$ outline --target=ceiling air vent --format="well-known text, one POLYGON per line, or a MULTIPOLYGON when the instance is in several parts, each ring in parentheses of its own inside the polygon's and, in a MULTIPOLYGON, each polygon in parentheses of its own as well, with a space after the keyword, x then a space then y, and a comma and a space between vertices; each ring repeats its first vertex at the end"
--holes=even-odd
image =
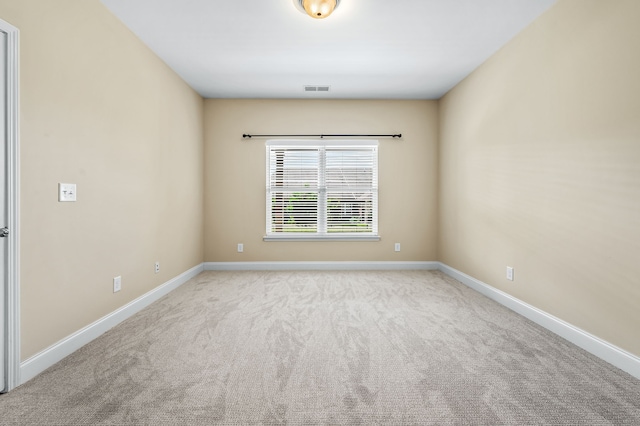
POLYGON ((304 87, 304 91, 307 92, 329 92, 330 88, 330 86, 326 85, 321 86, 305 85, 304 87))

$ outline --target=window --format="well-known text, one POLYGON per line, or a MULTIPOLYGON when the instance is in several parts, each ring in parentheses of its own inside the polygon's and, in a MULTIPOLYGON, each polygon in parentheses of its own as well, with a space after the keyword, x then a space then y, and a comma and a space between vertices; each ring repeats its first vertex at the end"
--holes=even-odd
POLYGON ((267 186, 266 205, 267 215, 265 240, 300 239, 378 239, 377 219, 378 183, 378 144, 374 141, 297 141, 268 141, 267 146, 267 186))

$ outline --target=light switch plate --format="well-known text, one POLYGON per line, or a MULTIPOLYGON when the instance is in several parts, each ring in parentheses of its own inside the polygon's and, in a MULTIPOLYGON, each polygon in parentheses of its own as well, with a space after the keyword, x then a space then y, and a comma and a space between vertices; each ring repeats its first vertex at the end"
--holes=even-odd
POLYGON ((76 202, 76 184, 63 183, 59 183, 58 188, 59 202, 76 202))

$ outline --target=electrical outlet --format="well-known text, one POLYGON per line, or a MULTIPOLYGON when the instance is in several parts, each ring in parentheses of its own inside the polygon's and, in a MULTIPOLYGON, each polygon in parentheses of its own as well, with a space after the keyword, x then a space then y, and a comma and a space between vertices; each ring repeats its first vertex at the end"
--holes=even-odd
POLYGON ((514 269, 511 267, 507 266, 506 269, 506 276, 507 280, 513 281, 514 279, 514 269))
POLYGON ((401 250, 401 244, 399 243, 395 243, 395 247, 394 248, 395 252, 400 252, 401 250))
POLYGON ((113 292, 115 293, 120 291, 121 289, 121 276, 118 276, 113 278, 113 292))
POLYGON ((160 269, 160 265, 159 261, 156 261, 155 264, 155 273, 159 273, 160 269))
POLYGON ((244 249, 243 245, 244 244, 241 243, 237 244, 237 251, 238 253, 242 253, 244 249))

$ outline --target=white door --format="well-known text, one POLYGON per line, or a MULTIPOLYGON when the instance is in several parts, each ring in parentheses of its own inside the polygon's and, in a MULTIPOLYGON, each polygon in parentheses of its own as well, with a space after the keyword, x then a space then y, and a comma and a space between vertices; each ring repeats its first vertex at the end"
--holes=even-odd
POLYGON ((7 365, 6 340, 8 333, 6 315, 7 311, 6 306, 6 299, 8 291, 7 260, 8 249, 6 232, 4 228, 8 226, 7 219, 7 172, 8 168, 7 159, 7 149, 8 145, 6 121, 7 116, 6 111, 7 87, 6 82, 7 46, 7 37, 5 33, 0 31, 0 139, 2 139, 0 150, 0 264, 0 365, 0 391, 7 390, 7 365))
POLYGON ((20 367, 19 308, 19 237, 18 233, 19 225, 18 199, 19 185, 18 88, 19 30, 0 19, 0 392, 11 390, 19 384, 20 367))

